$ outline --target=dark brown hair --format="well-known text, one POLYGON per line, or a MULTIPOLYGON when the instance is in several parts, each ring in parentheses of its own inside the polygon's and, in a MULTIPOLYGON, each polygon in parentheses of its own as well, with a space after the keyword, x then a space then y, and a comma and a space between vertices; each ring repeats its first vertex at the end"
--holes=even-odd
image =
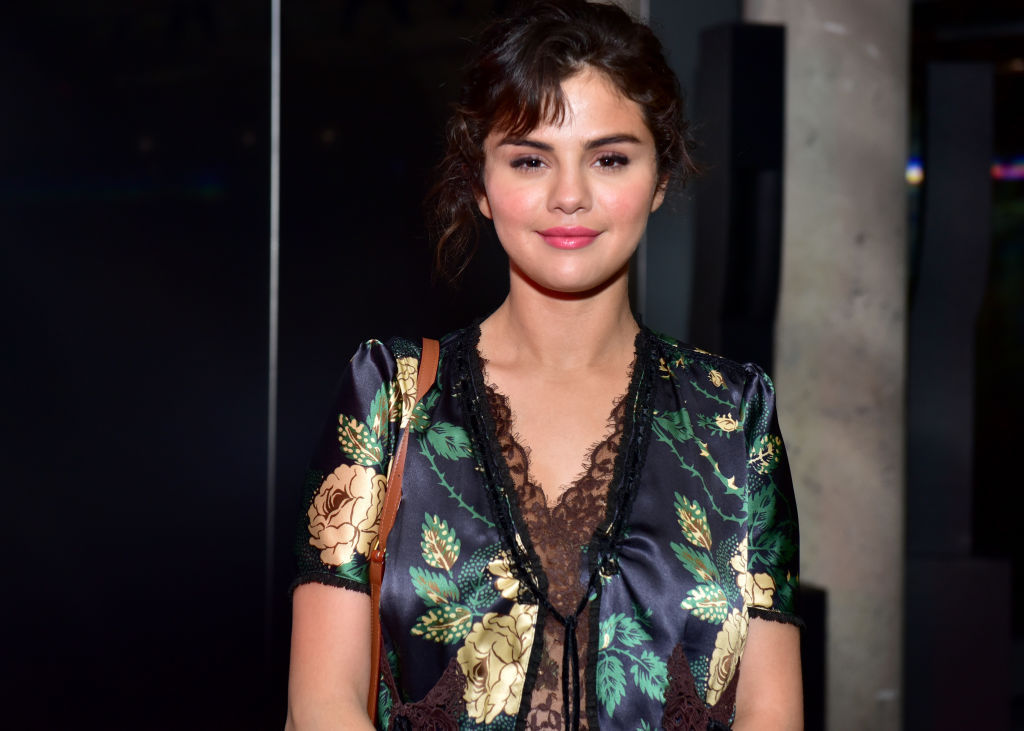
POLYGON ((477 197, 483 193, 484 140, 494 128, 513 136, 524 135, 543 122, 560 123, 565 113, 561 82, 588 67, 603 72, 627 98, 640 105, 655 142, 659 177, 668 183, 684 184, 697 170, 690 153, 694 145, 688 131, 678 79, 666 63, 660 41, 647 26, 636 21, 616 5, 591 3, 584 0, 541 0, 522 4, 516 13, 485 28, 467 65, 462 93, 446 128, 446 151, 427 201, 427 212, 436 242, 435 265, 439 273, 453 283, 464 270, 476 246, 479 223, 477 197))

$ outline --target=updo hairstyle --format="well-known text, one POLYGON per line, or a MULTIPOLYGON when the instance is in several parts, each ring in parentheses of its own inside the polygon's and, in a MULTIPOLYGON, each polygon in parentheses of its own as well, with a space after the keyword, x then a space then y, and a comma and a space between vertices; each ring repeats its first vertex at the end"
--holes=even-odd
POLYGON ((605 74, 623 95, 640 105, 655 142, 659 179, 682 185, 698 170, 690 154, 694 146, 688 130, 678 79, 665 61, 661 43, 650 29, 613 4, 590 3, 585 0, 543 0, 523 3, 511 17, 491 23, 482 33, 465 69, 463 91, 446 128, 446 153, 437 170, 436 180, 427 200, 427 213, 436 242, 435 264, 438 272, 452 283, 458 279, 476 248, 479 222, 478 196, 483 195, 484 140, 492 130, 502 130, 512 137, 525 135, 544 122, 559 124, 565 117, 561 82, 589 67, 605 74))

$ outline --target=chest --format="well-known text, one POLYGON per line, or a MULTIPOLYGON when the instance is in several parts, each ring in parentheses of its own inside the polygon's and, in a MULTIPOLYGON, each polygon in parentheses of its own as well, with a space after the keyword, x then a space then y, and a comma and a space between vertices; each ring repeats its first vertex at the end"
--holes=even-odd
POLYGON ((629 387, 628 373, 603 372, 598 378, 562 379, 528 379, 498 372, 487 387, 501 395, 508 414, 511 439, 524 450, 528 458, 528 481, 542 490, 549 505, 554 505, 565 492, 587 473, 594 450, 611 435, 615 427, 614 409, 629 387))

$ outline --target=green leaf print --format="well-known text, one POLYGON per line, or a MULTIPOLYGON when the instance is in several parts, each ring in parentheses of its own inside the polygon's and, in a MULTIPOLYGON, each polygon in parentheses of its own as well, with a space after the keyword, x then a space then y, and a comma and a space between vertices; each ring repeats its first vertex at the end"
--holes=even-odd
POLYGON ((641 724, 635 731, 653 731, 653 730, 649 723, 645 720, 641 720, 641 724))
POLYGON ((459 601, 459 592, 457 586, 448 576, 435 572, 428 571, 410 566, 409 571, 415 592, 431 607, 459 601))
POLYGON ((455 425, 445 422, 439 422, 432 425, 426 433, 427 440, 438 454, 448 460, 456 460, 472 456, 470 441, 464 429, 455 425))
POLYGON ((608 647, 614 642, 615 638, 616 630, 618 623, 625 615, 621 613, 616 613, 611 615, 606 619, 600 622, 599 628, 600 638, 599 648, 602 650, 608 647))
POLYGON ((784 573, 780 570, 772 568, 768 571, 775 583, 776 589, 773 601, 773 607, 778 608, 792 607, 794 603, 794 586, 795 582, 794 578, 784 573))
POLYGON ((682 562, 685 568, 701 583, 716 582, 720 580, 720 574, 711 557, 706 551, 699 550, 689 545, 672 542, 670 546, 678 559, 682 562))
POLYGON ((749 464, 758 473, 767 475, 774 471, 780 462, 782 453, 782 439, 774 434, 766 434, 757 438, 751 446, 749 452, 749 464))
POLYGON ((749 501, 749 518, 751 531, 760 532, 773 523, 776 510, 774 490, 767 487, 767 489, 751 490, 749 501))
POLYGON ((364 563, 358 564, 354 558, 346 563, 337 567, 333 572, 337 577, 353 581, 362 584, 368 584, 368 564, 364 563))
POLYGON ((652 637, 644 625, 649 626, 651 612, 634 604, 634 617, 629 617, 622 613, 612 614, 599 624, 600 641, 598 652, 597 681, 598 697, 611 717, 625 692, 625 668, 628 663, 633 682, 640 691, 651 698, 663 701, 668 675, 666 663, 649 649, 636 649, 643 643, 652 641, 652 637))
POLYGON ((338 437, 340 449, 345 456, 354 463, 364 466, 371 466, 380 465, 383 459, 383 452, 379 438, 366 424, 351 416, 339 415, 338 437))
POLYGON ((636 685, 646 695, 653 700, 664 701, 664 694, 668 684, 668 677, 667 664, 652 652, 644 650, 640 659, 631 667, 631 674, 636 685))
POLYGON ((421 433, 425 432, 430 426, 430 413, 439 398, 440 394, 437 389, 431 389, 427 396, 416 404, 410 417, 410 427, 414 432, 421 433))
POLYGON ((470 610, 460 604, 449 604, 429 609, 426 614, 421 616, 411 630, 411 634, 424 637, 425 639, 443 644, 454 644, 464 639, 472 627, 473 616, 470 610))
POLYGON ((371 402, 366 422, 382 444, 386 439, 389 429, 390 393, 391 383, 384 383, 379 388, 371 402))
POLYGON ((622 662, 618 657, 608 653, 599 654, 596 672, 596 688, 598 701, 603 703, 607 714, 611 717, 624 696, 625 692, 626 678, 622 662))
POLYGON ((688 410, 684 409, 678 411, 657 413, 654 417, 657 424, 661 426, 664 431, 668 433, 678 441, 683 442, 692 439, 694 434, 688 410))
POLYGON ((787 565, 796 549, 787 532, 783 531, 784 525, 780 525, 773 529, 757 536, 756 541, 748 547, 749 563, 768 567, 783 566, 787 565))
POLYGON ((463 559, 458 571, 457 582, 462 604, 468 607, 478 614, 486 613, 501 596, 494 586, 496 578, 488 568, 490 563, 498 558, 501 552, 500 543, 479 548, 468 557, 463 559))
POLYGON ((617 623, 615 630, 615 638, 622 644, 627 647, 635 647, 644 642, 649 642, 653 639, 643 628, 638 621, 630 617, 622 616, 617 623))
POLYGON ((425 514, 425 521, 422 525, 422 531, 421 550, 426 563, 434 567, 450 572, 459 556, 461 544, 454 531, 449 528, 447 522, 434 515, 425 514))
POLYGON ((692 501, 675 492, 675 509, 677 513, 678 521, 684 535, 691 544, 710 551, 712 544, 710 530, 705 509, 696 501, 692 501))
POLYGON ((722 589, 717 583, 713 584, 700 584, 687 592, 687 596, 681 603, 681 608, 688 610, 696 617, 705 621, 720 624, 724 622, 728 614, 728 606, 727 599, 722 589))

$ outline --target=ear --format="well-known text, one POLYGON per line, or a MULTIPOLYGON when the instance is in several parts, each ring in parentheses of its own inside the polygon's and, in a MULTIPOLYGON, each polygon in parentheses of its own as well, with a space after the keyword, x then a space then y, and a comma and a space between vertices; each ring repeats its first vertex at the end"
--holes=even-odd
POLYGON ((669 178, 666 174, 658 183, 652 202, 650 212, 652 213, 660 207, 664 201, 669 182, 669 178))
POLYGON ((477 195, 476 198, 479 210, 488 219, 493 220, 491 209, 486 193, 484 192, 477 195))

